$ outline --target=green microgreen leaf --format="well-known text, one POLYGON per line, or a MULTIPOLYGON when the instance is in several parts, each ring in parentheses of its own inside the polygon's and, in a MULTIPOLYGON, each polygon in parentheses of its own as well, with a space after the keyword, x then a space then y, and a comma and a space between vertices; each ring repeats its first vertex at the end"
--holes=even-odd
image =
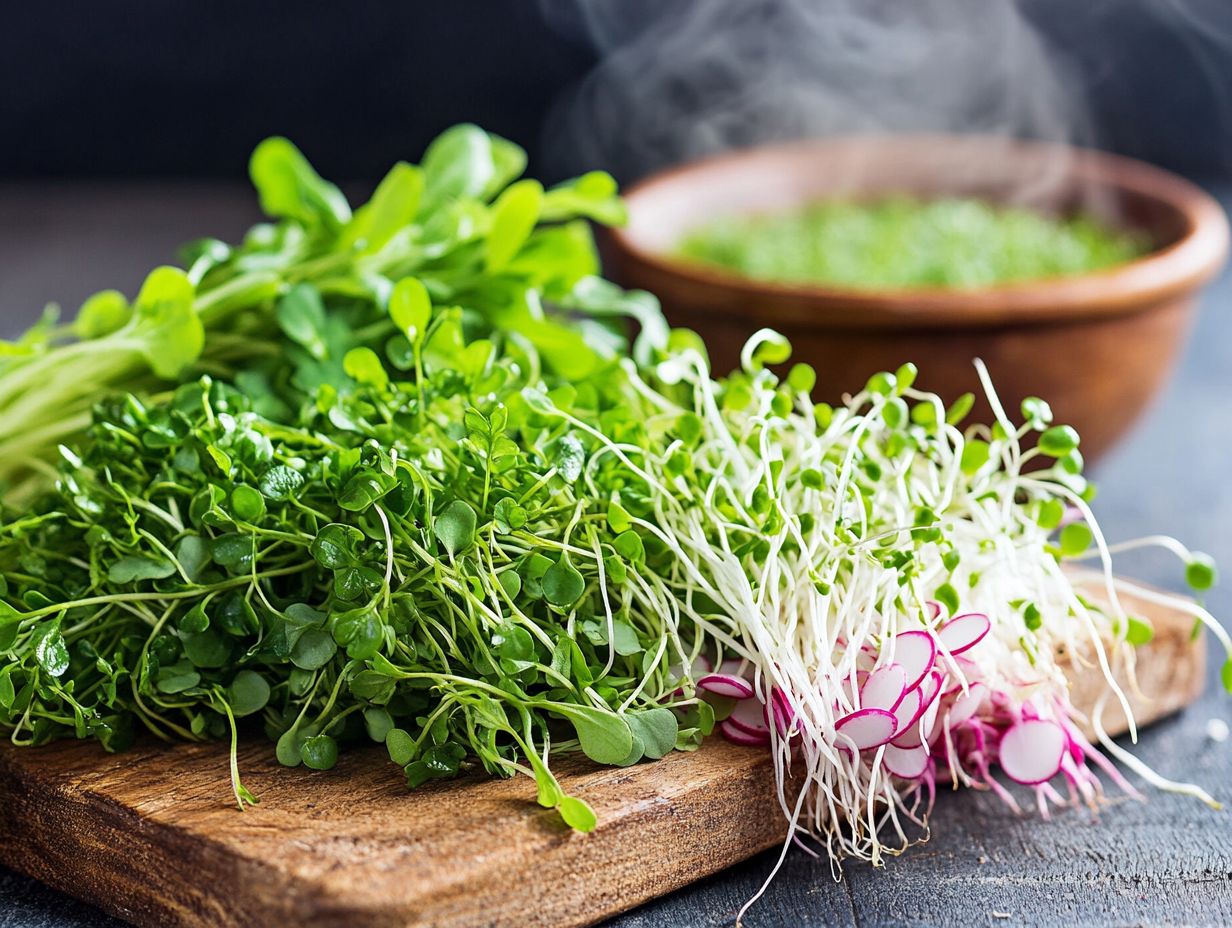
POLYGON ((337 652, 338 646, 330 634, 320 629, 311 628, 304 631, 298 638, 291 651, 290 658, 296 666, 306 670, 317 670, 331 661, 337 652))
POLYGON ((597 818, 592 808, 582 800, 572 796, 562 796, 557 807, 563 821, 570 827, 577 831, 584 833, 592 832, 597 824, 597 818))
POLYGON ((305 348, 314 359, 322 360, 328 356, 329 351, 326 341, 326 312, 318 290, 312 284, 302 283, 291 288, 276 304, 276 318, 281 329, 290 339, 305 348))
POLYGON ((934 599, 945 607, 949 615, 953 616, 958 612, 960 603, 958 594, 953 585, 947 582, 939 586, 934 593, 934 599))
POLYGON ((285 138, 270 138, 259 144, 254 152, 249 165, 250 176, 260 198, 262 209, 271 216, 292 219, 311 227, 318 225, 333 228, 343 225, 350 219, 350 208, 338 188, 320 178, 297 148, 285 138))
POLYGON ((396 327, 412 342, 422 338, 427 329, 432 309, 431 300, 426 289, 421 281, 413 277, 405 277, 398 281, 391 294, 389 302, 389 314, 396 327))
POLYGON ((1038 446, 1041 452, 1051 457, 1060 458, 1077 448, 1079 443, 1078 433, 1071 427, 1066 425, 1048 427, 1040 436, 1038 446))
POLYGON ((448 554, 456 555, 471 545, 474 539, 477 522, 475 510, 465 501, 455 500, 437 515, 433 523, 436 536, 448 554))
POLYGON ((554 711, 566 717, 574 726, 584 753, 593 761, 604 764, 618 764, 626 758, 633 747, 633 737, 629 725, 623 717, 612 712, 600 710, 593 707, 556 703, 550 705, 554 711))
POLYGON ((275 465, 264 472, 259 480, 258 489, 265 498, 274 501, 285 501, 294 496, 304 483, 304 478, 296 471, 285 465, 275 465))
POLYGON ((966 442, 960 460, 960 468, 965 475, 973 475, 987 464, 990 458, 990 446, 987 442, 977 439, 966 442))
POLYGON ((242 484, 237 486, 232 490, 231 497, 232 508, 236 516, 245 521, 252 523, 260 521, 266 510, 265 499, 261 492, 252 487, 242 484))
POLYGON ((1214 586, 1217 580, 1217 569, 1215 561, 1210 556, 1200 552, 1193 552, 1186 564, 1185 573, 1186 582, 1195 592, 1203 592, 1214 586))
POLYGON ((166 559, 140 555, 128 555, 113 563, 108 571, 108 579, 111 584, 124 585, 169 577, 177 571, 175 565, 166 559))
POLYGON ((227 699, 234 714, 239 717, 253 714, 262 710, 269 702, 271 691, 269 684, 258 672, 250 670, 241 670, 234 678, 227 691, 227 699))
POLYGON ((1059 544, 1063 556, 1076 556, 1085 552, 1091 545, 1093 538, 1090 528, 1082 522, 1075 522, 1067 525, 1060 531, 1059 544))
POLYGON ((40 624, 35 631, 32 639, 33 651, 39 666, 52 677, 60 677, 68 670, 70 659, 66 642, 61 632, 59 622, 51 621, 40 624))
POLYGON ((562 559, 547 570, 542 579, 542 586, 545 597, 551 604, 564 608, 571 606, 580 598, 585 588, 585 581, 581 574, 566 560, 562 559))

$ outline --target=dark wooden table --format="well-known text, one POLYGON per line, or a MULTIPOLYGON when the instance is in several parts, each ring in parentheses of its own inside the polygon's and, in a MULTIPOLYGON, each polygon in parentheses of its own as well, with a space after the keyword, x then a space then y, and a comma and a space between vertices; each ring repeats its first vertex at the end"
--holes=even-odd
MULTIPOLYGON (((828 864, 795 851, 745 923, 754 928, 848 925, 976 926, 1061 925, 1232 925, 1232 812, 1214 813, 1193 799, 1148 793, 1150 802, 1117 801, 1094 818, 1084 810, 1065 813, 1051 823, 1015 818, 988 794, 960 793, 938 797, 931 842, 875 871, 864 865, 847 865, 843 882, 834 882, 828 864)), ((172 260, 178 243, 205 234, 234 239, 255 217, 249 193, 236 187, 147 185, 10 187, 0 187, 0 335, 11 335, 34 318, 46 301, 58 301, 70 312, 93 290, 114 286, 132 294, 151 265, 172 260)), ((1172 386, 1132 436, 1101 465, 1096 475, 1101 491, 1095 508, 1112 539, 1165 531, 1213 555, 1232 572, 1232 276, 1227 274, 1207 292, 1197 330, 1172 386)), ((1216 678, 1219 661, 1212 661, 1206 697, 1192 709, 1143 733, 1137 753, 1164 776, 1198 782, 1232 806, 1232 742, 1214 743, 1207 734, 1210 719, 1232 722, 1232 698, 1221 692, 1216 678)), ((617 919, 607 928, 697 928, 732 925, 736 909, 758 889, 778 855, 768 853, 617 919)), ((16 874, 0 869, 0 928, 119 928, 121 922, 16 874)), ((1153 557, 1123 559, 1122 571, 1165 586, 1177 586, 1178 565, 1153 557)), ((1232 580, 1209 597, 1214 613, 1232 620, 1232 580)))

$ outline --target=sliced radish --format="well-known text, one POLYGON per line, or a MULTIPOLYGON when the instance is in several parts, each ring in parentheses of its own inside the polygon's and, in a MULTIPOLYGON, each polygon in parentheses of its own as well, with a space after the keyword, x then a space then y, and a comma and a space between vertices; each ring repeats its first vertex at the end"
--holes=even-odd
POLYGON ((934 699, 921 715, 920 728, 925 743, 932 744, 939 733, 939 728, 937 721, 942 702, 942 699, 934 699))
POLYGON ((925 708, 923 695, 919 689, 912 689, 907 691, 894 711, 896 722, 895 737, 904 733, 910 725, 917 721, 925 708))
POLYGON ((938 633, 939 641, 953 654, 959 654, 978 644, 989 631, 991 626, 988 617, 981 613, 968 613, 953 618, 942 627, 938 633))
POLYGON ((933 600, 929 600, 924 602, 929 614, 929 621, 936 621, 942 613, 942 605, 938 602, 933 600))
POLYGON ((871 672, 876 663, 878 655, 876 651, 866 645, 861 647, 856 659, 856 666, 859 672, 871 672))
POLYGON ((883 764, 893 775, 908 779, 915 779, 923 775, 927 768, 930 755, 929 751, 923 744, 912 748, 900 748, 892 744, 887 746, 883 758, 883 764))
POLYGON ((766 719, 768 723, 773 720, 774 727, 780 736, 786 736, 791 729, 795 717, 795 713, 786 694, 776 685, 771 691, 770 703, 766 708, 766 719))
POLYGON ((907 676, 907 689, 918 685, 935 663, 937 648, 933 639, 927 632, 914 630, 900 633, 895 637, 894 648, 894 661, 903 667, 907 676))
POLYGON ((918 687, 923 697, 923 702, 926 707, 934 703, 941 692, 943 684, 943 676, 941 672, 937 671, 933 671, 928 676, 918 687))
POLYGON ((744 679, 733 675, 723 674, 709 674, 697 680, 697 688, 716 695, 741 700, 749 698, 754 695, 753 687, 744 679))
POLYGON ((837 732, 851 742, 858 751, 874 748, 886 743, 893 737, 896 723, 893 713, 879 708, 866 708, 851 713, 838 720, 835 727, 837 732))
POLYGON ((745 678, 749 663, 741 659, 724 659, 715 671, 716 673, 745 678))
POLYGON ((730 719, 718 724, 718 731, 731 742, 747 746, 763 746, 769 744, 769 735, 767 730, 760 733, 750 732, 739 726, 730 723, 730 719))
POLYGON ((892 743, 896 746, 904 748, 912 748, 926 742, 932 731, 940 705, 940 700, 934 698, 931 702, 927 703, 916 721, 911 724, 905 731, 895 736, 892 743))
POLYGON ((949 724, 953 727, 964 723, 974 716, 989 695, 989 688, 981 682, 976 682, 971 685, 967 693, 958 697, 954 702, 949 711, 949 724))
POLYGON ((870 674, 860 687, 860 702, 862 707, 884 709, 893 712, 903 699, 907 686, 908 677, 907 672, 900 664, 894 663, 882 667, 870 674))
POLYGON ((763 704, 758 699, 750 699, 737 702, 726 722, 752 735, 761 735, 768 738, 769 732, 763 704))
POLYGON ((1000 741, 999 758, 1002 769, 1009 778, 1024 785, 1036 785, 1047 781, 1058 773, 1067 748, 1067 737, 1061 726, 1049 720, 1033 719, 1016 724, 1005 732, 1000 741))

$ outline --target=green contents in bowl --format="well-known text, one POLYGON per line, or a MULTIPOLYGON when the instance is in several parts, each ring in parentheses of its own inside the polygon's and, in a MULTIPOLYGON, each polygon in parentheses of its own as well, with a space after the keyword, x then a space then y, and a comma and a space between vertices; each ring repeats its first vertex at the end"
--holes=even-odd
POLYGON ((790 212, 759 216, 732 216, 716 220, 691 232, 678 247, 678 256, 755 279, 787 283, 824 284, 858 288, 942 287, 962 289, 1077 275, 1128 262, 1148 250, 1143 237, 1116 230, 1088 216, 1053 217, 1024 208, 999 206, 977 199, 954 198, 924 201, 898 197, 869 202, 827 201, 790 212))

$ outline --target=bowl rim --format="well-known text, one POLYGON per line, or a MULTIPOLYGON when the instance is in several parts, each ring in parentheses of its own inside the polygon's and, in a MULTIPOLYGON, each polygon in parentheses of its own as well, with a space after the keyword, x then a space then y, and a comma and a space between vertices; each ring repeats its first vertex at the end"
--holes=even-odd
POLYGON ((740 168, 765 156, 814 159, 849 147, 871 145, 885 148, 995 145, 1001 151, 1043 155, 1060 150, 1068 156, 1067 173, 1170 205, 1184 218, 1185 230, 1176 241, 1124 264, 1084 274, 966 289, 938 287, 898 288, 860 288, 762 281, 675 257, 642 245, 625 227, 608 228, 606 234, 619 259, 642 265, 654 278, 688 285, 706 300, 706 311, 748 317, 746 300, 757 307, 754 321, 817 328, 951 327, 966 328, 1088 319, 1145 311, 1197 289, 1219 271, 1229 251, 1229 227, 1224 210, 1212 196, 1191 181, 1146 162, 1100 150, 1057 143, 973 134, 913 134, 845 135, 768 144, 734 150, 673 166, 636 181, 623 194, 630 215, 641 201, 684 178, 719 169, 740 168))

